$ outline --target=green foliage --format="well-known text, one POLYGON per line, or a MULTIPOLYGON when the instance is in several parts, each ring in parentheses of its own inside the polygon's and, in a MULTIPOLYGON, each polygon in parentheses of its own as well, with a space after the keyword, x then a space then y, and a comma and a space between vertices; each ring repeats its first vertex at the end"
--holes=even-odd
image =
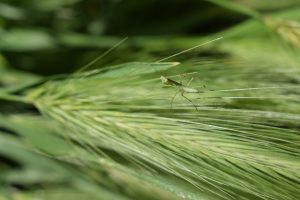
POLYGON ((203 2, 193 1, 186 9, 188 15, 180 14, 172 18, 173 8, 182 9, 180 1, 173 1, 169 8, 161 1, 107 1, 98 9, 94 7, 96 1, 65 0, 27 1, 17 0, 5 1, 0 4, 0 25, 1 47, 0 68, 0 190, 2 195, 0 199, 113 199, 187 199, 191 200, 206 199, 245 199, 278 199, 295 200, 300 199, 300 89, 299 50, 300 46, 299 19, 299 2, 292 0, 267 5, 263 2, 212 0, 203 2), (200 93, 185 93, 186 98, 180 95, 177 87, 166 87, 161 83, 160 76, 164 76, 184 85, 190 82, 189 88, 197 89, 200 93), (217 27, 205 36, 175 35, 181 33, 189 34, 192 29, 196 30, 211 23, 217 27), (157 18, 148 18, 141 14, 158 3, 165 12, 150 11, 157 14, 157 18), (123 39, 120 29, 133 35, 117 48, 109 49, 123 39), (188 51, 186 50, 220 37, 224 39, 188 51), (221 13, 231 27, 224 28, 217 13, 221 13), (172 31, 170 36, 146 36, 142 34, 165 34, 172 31), (132 13, 139 13, 139 17, 132 21, 132 13), (232 16, 238 17, 240 21, 231 21, 232 16), (94 14, 101 9, 102 14, 94 14), (141 20, 145 23, 136 26, 141 20), (80 9, 87 10, 81 14, 80 9))

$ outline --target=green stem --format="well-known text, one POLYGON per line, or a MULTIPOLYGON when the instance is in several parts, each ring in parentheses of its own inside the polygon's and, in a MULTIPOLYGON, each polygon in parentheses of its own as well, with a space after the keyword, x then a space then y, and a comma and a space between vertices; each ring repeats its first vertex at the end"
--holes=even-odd
POLYGON ((0 92, 0 100, 14 101, 16 102, 27 103, 31 103, 22 97, 20 96, 19 96, 6 93, 2 92, 0 92))

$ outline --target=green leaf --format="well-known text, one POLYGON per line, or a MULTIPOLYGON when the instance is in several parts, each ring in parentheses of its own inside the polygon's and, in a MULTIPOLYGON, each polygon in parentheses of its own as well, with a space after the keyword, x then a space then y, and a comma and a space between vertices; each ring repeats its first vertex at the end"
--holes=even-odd
POLYGON ((14 29, 0 33, 1 40, 0 44, 0 48, 1 50, 12 51, 31 51, 42 50, 52 48, 54 48, 56 44, 55 45, 55 40, 47 33, 43 31, 38 30, 26 29, 14 29))

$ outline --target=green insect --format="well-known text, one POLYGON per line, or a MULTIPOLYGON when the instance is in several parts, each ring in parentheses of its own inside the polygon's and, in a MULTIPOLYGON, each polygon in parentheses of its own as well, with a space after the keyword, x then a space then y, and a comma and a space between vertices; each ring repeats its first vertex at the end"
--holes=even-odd
MULTIPOLYGON (((181 94, 181 96, 188 100, 196 109, 197 110, 198 110, 197 106, 193 103, 193 101, 188 98, 183 94, 186 93, 201 93, 201 91, 200 91, 195 88, 189 87, 190 83, 192 82, 194 78, 190 78, 192 79, 185 85, 183 85, 183 84, 173 80, 164 76, 161 76, 160 78, 162 82, 165 86, 176 87, 178 90, 173 97, 171 101, 171 107, 172 109, 172 105, 175 98, 179 91, 181 94)), ((156 62, 158 63, 169 59, 179 55, 195 49, 208 44, 214 42, 223 38, 224 37, 220 37, 204 43, 203 43, 193 47, 177 53, 162 59, 156 62)))
POLYGON ((191 82, 192 82, 194 78, 192 77, 189 82, 185 85, 169 78, 164 77, 166 76, 161 76, 160 78, 162 82, 165 86, 174 87, 176 87, 178 90, 173 97, 171 101, 171 107, 172 109, 173 102, 175 98, 179 91, 180 92, 181 96, 188 100, 196 109, 197 110, 198 110, 197 106, 193 103, 193 101, 188 98, 183 94, 188 93, 202 93, 198 89, 190 87, 189 86, 191 82))

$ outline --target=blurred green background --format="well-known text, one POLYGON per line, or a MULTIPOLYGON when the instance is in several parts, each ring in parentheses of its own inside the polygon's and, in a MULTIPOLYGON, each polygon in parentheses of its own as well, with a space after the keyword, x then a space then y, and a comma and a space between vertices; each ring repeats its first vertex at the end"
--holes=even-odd
MULTIPOLYGON (((149 58, 145 59, 139 54, 134 52, 151 50, 150 47, 144 48, 147 44, 147 40, 134 40, 142 36, 149 36, 160 39, 177 36, 203 36, 222 31, 248 19, 247 13, 239 12, 235 10, 206 1, 191 0, 187 2, 180 0, 167 0, 163 1, 155 0, 144 1, 134 0, 123 1, 118 0, 3 0, 0 3, 0 35, 1 65, 8 65, 13 68, 45 75, 70 72, 86 63, 106 49, 112 46, 125 37, 129 37, 126 46, 126 55, 113 57, 107 61, 101 61, 105 63, 109 63, 126 60, 133 60, 154 61, 149 58)), ((256 0, 250 1, 237 0, 229 1, 255 10, 263 14, 274 13, 284 10, 295 9, 300 3, 296 0, 291 0, 276 2, 267 0, 263 1, 256 0)), ((161 46, 160 53, 162 57, 164 50, 170 50, 164 54, 169 55, 172 48, 175 52, 176 45, 171 44, 161 45, 156 50, 156 54, 161 46)))
MULTIPOLYGON (((141 60, 140 55, 134 53, 141 50, 141 42, 133 42, 134 37, 143 36, 163 37, 180 36, 201 36, 211 34, 222 30, 248 19, 248 16, 205 1, 192 0, 187 2, 180 0, 167 0, 163 1, 155 0, 144 1, 134 0, 123 1, 118 0, 2 0, 0 4, 0 47, 2 58, 1 65, 8 65, 13 68, 45 75, 70 72, 86 63, 106 49, 112 46, 125 37, 129 37, 126 52, 131 51, 129 59, 125 56, 116 56, 109 61, 116 59, 141 60)), ((279 3, 269 3, 272 1, 238 1, 263 12, 268 12, 292 7, 300 3, 292 0, 279 3)), ((159 52, 163 55, 163 49, 159 52)), ((149 59, 143 61, 154 61, 149 59)))

